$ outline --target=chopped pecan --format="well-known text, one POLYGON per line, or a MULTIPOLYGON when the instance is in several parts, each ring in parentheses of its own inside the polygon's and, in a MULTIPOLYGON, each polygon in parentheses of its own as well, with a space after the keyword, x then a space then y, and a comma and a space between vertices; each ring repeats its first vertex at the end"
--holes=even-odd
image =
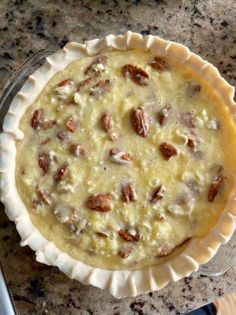
POLYGON ((33 199, 35 200, 32 200, 31 206, 33 209, 37 209, 37 207, 41 204, 39 200, 33 199))
POLYGON ((176 149, 174 145, 166 143, 162 143, 159 148, 163 156, 166 160, 168 160, 173 156, 177 155, 178 154, 178 150, 176 149))
POLYGON ((123 151, 119 151, 118 149, 114 149, 114 148, 110 150, 109 153, 111 157, 112 161, 118 164, 120 164, 127 165, 133 163, 131 162, 131 158, 130 154, 123 151))
POLYGON ((162 58, 155 56, 157 57, 154 57, 153 61, 149 64, 152 68, 160 72, 168 69, 168 65, 165 60, 162 59, 162 58))
POLYGON ((102 95, 110 89, 111 85, 111 81, 108 79, 100 81, 93 86, 90 90, 90 95, 97 97, 101 96, 102 95))
POLYGON ((41 122, 43 117, 44 111, 43 109, 38 109, 34 111, 31 121, 31 125, 33 129, 37 129, 39 126, 41 122))
POLYGON ((59 221, 60 223, 67 224, 73 224, 78 223, 79 219, 79 218, 75 210, 72 206, 65 204, 61 204, 61 203, 55 206, 54 213, 59 221))
POLYGON ((175 249, 185 245, 189 243, 188 242, 192 239, 189 237, 185 239, 175 246, 176 247, 169 245, 171 244, 165 243, 161 245, 160 244, 159 252, 157 256, 158 257, 163 257, 169 255, 173 253, 175 249))
POLYGON ((70 100, 70 101, 64 103, 65 106, 72 107, 77 105, 75 101, 74 100, 70 100))
POLYGON ((185 184, 188 188, 193 194, 194 195, 195 195, 199 194, 200 190, 200 187, 198 182, 193 178, 190 178, 186 180, 185 183, 185 184))
POLYGON ((56 123, 56 120, 47 120, 49 121, 44 121, 42 124, 42 129, 45 130, 51 129, 56 123))
POLYGON ((203 160, 205 157, 204 153, 200 150, 194 150, 193 153, 194 158, 199 161, 203 160))
POLYGON ((67 131, 63 130, 62 130, 57 133, 57 137, 62 141, 68 140, 69 139, 69 135, 67 131))
POLYGON ((81 156, 85 156, 86 154, 86 149, 84 145, 76 144, 72 144, 70 147, 70 151, 73 155, 78 157, 81 156))
POLYGON ((77 120, 72 116, 70 117, 69 118, 66 123, 66 126, 69 131, 73 133, 73 131, 74 133, 77 127, 77 120))
POLYGON ((63 166, 59 168, 54 176, 54 179, 57 181, 63 180, 67 175, 68 171, 68 165, 63 165, 63 166))
POLYGON ((86 229, 88 224, 88 220, 85 218, 81 218, 83 217, 79 218, 77 215, 77 220, 76 225, 72 225, 71 227, 73 231, 74 230, 76 236, 79 236, 84 233, 86 229))
POLYGON ((166 123, 168 118, 171 111, 171 106, 167 105, 168 106, 165 106, 158 112, 157 117, 158 121, 160 125, 160 126, 164 126, 166 123))
POLYGON ((66 79, 61 82, 57 84, 57 87, 63 87, 69 84, 72 84, 72 81, 70 79, 66 79))
POLYGON ((187 127, 190 128, 195 128, 195 123, 194 125, 193 117, 192 113, 188 112, 184 112, 186 113, 182 113, 180 117, 181 122, 187 127))
POLYGON ((163 257, 169 255, 173 252, 175 248, 166 243, 165 243, 161 245, 159 249, 159 254, 156 256, 160 257, 163 257))
POLYGON ((51 142, 51 138, 46 138, 45 140, 41 141, 40 145, 45 145, 51 142))
POLYGON ((114 132, 110 132, 109 135, 110 140, 115 141, 119 139, 120 137, 120 135, 118 133, 114 132))
POLYGON ((216 173, 217 175, 221 175, 223 171, 223 169, 224 169, 222 165, 218 164, 214 167, 216 168, 216 173))
POLYGON ((196 138, 192 137, 189 137, 187 141, 187 146, 194 150, 196 148, 197 144, 196 138))
POLYGON ((26 175, 26 172, 24 167, 23 166, 20 170, 20 173, 22 176, 26 175))
POLYGON ((77 91, 79 91, 83 88, 89 85, 95 81, 96 81, 97 77, 98 76, 94 75, 82 81, 78 84, 78 88, 77 91))
POLYGON ((99 194, 90 196, 87 200, 85 204, 87 207, 88 208, 91 210, 102 212, 106 212, 111 211, 113 207, 112 200, 112 195, 108 193, 106 194, 99 194))
POLYGON ((137 231, 135 235, 130 234, 126 231, 124 230, 120 230, 118 233, 120 237, 126 241, 131 242, 136 242, 140 241, 140 235, 137 231))
POLYGON ((102 231, 98 231, 94 232, 99 236, 101 237, 105 237, 106 238, 110 236, 108 232, 102 231))
POLYGON ((112 129, 114 125, 114 121, 112 116, 113 115, 109 114, 106 113, 102 115, 101 119, 101 123, 102 129, 106 132, 112 131, 110 130, 112 129))
POLYGON ((174 204, 169 206, 168 209, 171 212, 176 214, 176 215, 180 214, 184 214, 184 212, 187 208, 188 211, 192 211, 195 206, 196 200, 195 195, 194 197, 194 192, 187 190, 183 188, 184 190, 183 192, 179 193, 176 197, 174 201, 174 204))
POLYGON ((121 190, 121 197, 123 201, 129 203, 129 202, 133 202, 137 200, 137 195, 136 190, 133 183, 127 183, 129 184, 122 185, 121 190))
MULTIPOLYGON (((55 91, 57 98, 59 98, 65 101, 73 99, 72 98, 76 88, 74 82, 71 80, 67 79, 61 82, 55 87, 55 91)), ((59 104, 61 105, 57 106, 56 110, 59 111, 63 109, 63 104, 59 104)))
POLYGON ((201 85, 199 83, 195 82, 188 82, 187 85, 187 94, 189 97, 193 97, 198 94, 199 94, 199 93, 201 90, 201 85))
POLYGON ((37 192, 40 198, 43 202, 44 203, 48 205, 52 205, 50 204, 52 203, 50 198, 48 194, 40 187, 38 185, 37 190, 37 192))
POLYGON ((138 85, 142 86, 146 86, 150 77, 149 73, 144 70, 143 68, 130 64, 127 64, 122 67, 122 74, 126 77, 130 77, 133 82, 138 85))
POLYGON ((139 108, 134 108, 132 109, 130 118, 132 126, 134 130, 139 136, 143 137, 147 137, 148 134, 150 130, 150 120, 148 115, 144 107, 137 107, 139 108))
POLYGON ((131 247, 125 247, 125 248, 120 250, 118 253, 119 256, 124 259, 129 257, 129 256, 133 251, 134 249, 131 247))
POLYGON ((40 168, 41 168, 43 176, 48 173, 49 169, 50 161, 48 154, 44 153, 40 153, 38 159, 38 163, 40 168))
POLYGON ((157 201, 162 199, 166 189, 166 187, 162 185, 159 185, 154 191, 150 199, 151 204, 152 203, 156 203, 157 201))
POLYGON ((213 202, 214 201, 216 196, 218 193, 220 188, 223 183, 223 177, 219 172, 211 184, 208 192, 208 200, 209 202, 213 202))
POLYGON ((86 74, 84 75, 91 75, 95 73, 99 73, 98 74, 104 70, 102 68, 107 65, 107 57, 102 55, 102 56, 97 57, 95 60, 93 60, 91 64, 86 68, 84 73, 86 74), (104 66, 100 68, 99 67, 98 65, 104 66))
POLYGON ((221 126, 220 121, 214 118, 214 119, 209 120, 209 122, 207 124, 208 129, 215 130, 219 130, 221 126))
POLYGON ((109 155, 112 156, 120 152, 121 151, 117 148, 113 148, 109 150, 109 155))

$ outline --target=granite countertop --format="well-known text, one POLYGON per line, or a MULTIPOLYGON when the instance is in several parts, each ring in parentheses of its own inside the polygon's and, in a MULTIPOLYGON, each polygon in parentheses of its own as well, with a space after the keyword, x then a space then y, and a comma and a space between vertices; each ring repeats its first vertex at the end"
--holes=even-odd
MULTIPOLYGON (((2 0, 0 4, 1 30, 0 43, 0 88, 24 60, 40 49, 48 47, 57 48, 62 46, 69 41, 81 41, 103 36, 109 33, 119 34, 131 30, 147 34, 157 34, 167 39, 178 41, 186 45, 193 51, 199 54, 217 66, 226 79, 235 86, 236 80, 236 2, 232 0, 199 1, 177 0, 173 1, 149 0, 143 0, 123 1, 119 0, 87 1, 66 0, 62 1, 47 1, 43 4, 33 0, 2 0)), ((225 294, 236 290, 236 266, 230 268, 224 275, 217 277, 210 277, 195 275, 169 285, 161 291, 140 296, 136 298, 128 298, 121 300, 116 300, 107 293, 99 289, 81 284, 66 277, 55 268, 42 265, 36 262, 34 253, 27 247, 22 248, 19 244, 20 240, 13 223, 8 220, 1 206, 0 217, 0 256, 19 315, 59 315, 63 314, 72 315, 120 315, 128 315, 179 314, 179 311, 186 312, 225 294)))

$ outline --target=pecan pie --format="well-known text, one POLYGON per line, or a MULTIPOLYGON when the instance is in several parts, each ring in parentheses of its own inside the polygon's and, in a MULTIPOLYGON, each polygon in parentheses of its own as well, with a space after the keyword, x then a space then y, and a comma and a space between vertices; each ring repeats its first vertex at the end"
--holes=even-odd
MULTIPOLYGON (((17 127, 19 131, 12 141, 16 149, 14 173, 17 194, 35 229, 56 248, 57 253, 63 253, 86 266, 100 270, 111 270, 135 272, 163 266, 173 261, 190 248, 188 255, 197 262, 184 270, 181 275, 185 275, 196 269, 199 263, 207 261, 211 255, 202 255, 202 262, 196 258, 197 246, 192 251, 194 240, 204 240, 219 221, 234 190, 234 177, 236 173, 236 129, 228 106, 231 99, 212 84, 214 77, 224 83, 217 73, 209 74, 203 70, 204 61, 199 59, 194 63, 195 56, 184 47, 173 43, 173 51, 168 54, 168 42, 162 41, 157 37, 151 37, 153 48, 145 49, 146 41, 137 34, 130 33, 122 37, 108 37, 103 50, 89 42, 84 46, 94 52, 87 56, 85 47, 75 43, 67 44, 64 54, 68 54, 68 61, 63 61, 62 56, 49 58, 47 66, 61 61, 60 67, 42 83, 43 78, 37 73, 30 78, 35 86, 39 86, 34 98, 29 101, 20 115, 17 127), (128 49, 118 50, 121 43, 126 43, 128 49), (128 36, 133 40, 128 43, 128 36)), ((116 296, 133 295, 162 287, 158 284, 150 289, 137 286, 137 293, 113 289, 109 290, 116 296)), ((47 258, 43 248, 35 246, 39 260, 54 265, 60 264, 47 258)), ((5 136, 11 137, 8 116, 5 121, 5 136)), ((67 274, 85 282, 76 272, 66 270, 67 274)), ((108 287, 93 280, 92 284, 102 287, 108 287)), ((12 207, 2 198, 8 208, 12 207)), ((174 279, 166 276, 167 282, 174 279)), ((229 85, 224 82, 226 91, 229 85)))

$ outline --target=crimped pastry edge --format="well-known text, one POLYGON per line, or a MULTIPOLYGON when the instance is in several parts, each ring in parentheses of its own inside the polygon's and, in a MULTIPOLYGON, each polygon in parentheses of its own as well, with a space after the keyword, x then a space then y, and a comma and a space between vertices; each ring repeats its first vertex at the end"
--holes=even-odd
POLYGON ((193 238, 179 255, 155 266, 149 266, 139 270, 110 270, 93 267, 73 258, 61 250, 52 242, 46 239, 32 223, 28 212, 17 191, 15 179, 15 163, 16 150, 15 141, 23 139, 24 135, 19 128, 20 121, 26 110, 36 99, 45 85, 57 72, 62 70, 73 61, 87 56, 91 56, 101 53, 116 50, 136 49, 146 51, 150 51, 160 56, 172 58, 178 62, 187 65, 197 73, 207 79, 223 102, 227 105, 231 113, 235 115, 234 88, 221 77, 216 67, 204 60, 196 54, 190 52, 188 48, 183 45, 163 39, 157 36, 149 35, 145 37, 130 31, 123 35, 108 35, 104 38, 87 41, 83 44, 73 42, 69 43, 52 55, 46 58, 44 65, 34 72, 16 95, 11 104, 4 120, 3 132, 0 136, 0 149, 1 199, 5 206, 6 213, 10 220, 14 221, 22 240, 21 246, 29 245, 36 253, 36 260, 47 265, 56 266, 69 277, 85 284, 89 284, 107 290, 116 298, 122 298, 128 296, 134 296, 152 291, 159 290, 171 282, 176 281, 198 270, 200 264, 206 263, 214 256, 221 244, 227 243, 234 231, 235 225, 236 207, 235 203, 236 183, 226 207, 216 224, 205 238, 193 238))

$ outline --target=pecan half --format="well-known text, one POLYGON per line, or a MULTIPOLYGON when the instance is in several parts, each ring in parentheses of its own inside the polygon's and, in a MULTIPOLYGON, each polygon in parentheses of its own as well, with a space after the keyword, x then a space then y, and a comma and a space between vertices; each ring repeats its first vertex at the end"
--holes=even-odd
POLYGON ((59 168, 54 176, 54 179, 57 181, 63 180, 67 175, 68 171, 68 165, 63 165, 63 166, 59 168))
POLYGON ((129 257, 129 256, 133 251, 134 249, 131 247, 127 247, 125 248, 120 250, 118 253, 119 256, 124 259, 129 257))
POLYGON ((130 64, 127 64, 122 67, 122 72, 123 76, 128 77, 136 84, 142 86, 146 86, 150 77, 149 73, 144 70, 143 68, 130 64))
POLYGON ((116 149, 114 148, 109 151, 109 155, 111 156, 111 160, 116 163, 119 164, 128 165, 132 163, 130 154, 123 151, 119 151, 119 149, 116 149))
POLYGON ((99 65, 106 66, 107 64, 107 59, 108 61, 107 57, 102 55, 102 56, 97 57, 95 60, 93 60, 91 64, 86 68, 84 72, 86 76, 87 75, 91 75, 95 73, 99 73, 102 72, 102 69, 99 69, 98 65, 101 64, 99 65))
POLYGON ((128 242, 136 242, 140 241, 140 234, 138 232, 134 235, 129 234, 128 232, 124 230, 120 230, 118 233, 121 238, 128 242))
POLYGON ((106 132, 112 131, 110 130, 112 129, 114 125, 114 121, 112 115, 110 114, 105 113, 101 118, 101 123, 102 129, 106 132))
POLYGON ((96 81, 97 77, 98 76, 94 75, 80 82, 78 85, 77 91, 79 91, 83 88, 91 84, 95 81, 96 81))
POLYGON ((137 195, 136 190, 133 183, 127 183, 129 184, 122 185, 121 190, 121 197, 123 201, 127 203, 136 201, 137 199, 137 195))
POLYGON ((77 120, 72 116, 70 117, 69 118, 66 123, 66 126, 69 131, 73 133, 73 131, 74 133, 77 127, 77 120))
POLYGON ((40 169, 41 167, 42 173, 43 176, 48 173, 49 169, 50 161, 49 156, 45 153, 40 153, 38 158, 38 162, 40 169))
POLYGON ((93 96, 98 97, 102 95, 110 89, 111 85, 111 81, 108 79, 100 81, 93 86, 90 90, 90 95, 93 96))
POLYGON ((112 200, 112 195, 108 193, 106 194, 99 194, 90 196, 85 203, 86 207, 90 209, 91 210, 102 212, 106 212, 111 211, 113 207, 112 200))
POLYGON ((47 120, 49 121, 44 121, 42 124, 42 129, 45 130, 51 129, 56 123, 56 120, 47 120))
POLYGON ((158 112, 157 117, 158 121, 160 125, 160 126, 164 126, 166 123, 168 118, 171 111, 171 106, 167 105, 168 106, 165 106, 158 112))
POLYGON ((150 199, 151 204, 152 203, 156 203, 157 201, 162 199, 166 189, 166 187, 162 185, 159 185, 154 191, 150 199))
POLYGON ((162 143, 159 148, 163 156, 166 160, 168 160, 173 156, 177 155, 178 154, 178 150, 176 149, 174 145, 166 143, 162 143))
POLYGON ((38 186, 37 188, 37 192, 40 198, 43 202, 44 203, 48 205, 52 205, 50 204, 52 203, 50 198, 48 194, 41 188, 38 186))
POLYGON ((31 121, 31 125, 33 129, 37 129, 39 126, 41 122, 43 117, 44 111, 43 109, 38 109, 34 111, 31 121))
POLYGON ((208 193, 208 200, 209 202, 213 202, 214 201, 217 194, 218 194, 219 190, 223 183, 223 176, 220 174, 218 174, 213 181, 210 186, 208 193))
POLYGON ((165 60, 162 59, 162 58, 155 56, 157 57, 154 57, 153 61, 148 64, 154 69, 160 72, 168 69, 168 65, 165 60))
POLYGON ((69 84, 72 84, 72 81, 70 79, 66 79, 57 84, 57 87, 63 87, 69 84))
POLYGON ((84 145, 76 144, 72 144, 70 147, 70 151, 73 155, 78 157, 83 156, 87 155, 86 154, 86 149, 84 145))
POLYGON ((134 130, 139 136, 143 137, 147 137, 148 134, 150 130, 150 119, 144 107, 137 107, 139 108, 134 108, 132 109, 130 118, 132 126, 134 130))

